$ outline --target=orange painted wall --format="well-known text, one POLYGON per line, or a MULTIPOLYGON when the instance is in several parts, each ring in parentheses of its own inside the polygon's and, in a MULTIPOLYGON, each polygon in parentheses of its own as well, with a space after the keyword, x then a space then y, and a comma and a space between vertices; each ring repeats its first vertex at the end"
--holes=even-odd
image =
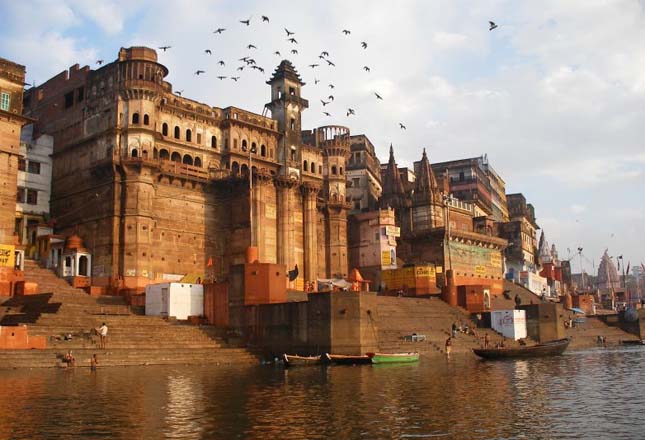
POLYGON ((218 327, 229 327, 229 306, 228 283, 221 283, 217 284, 204 284, 204 314, 206 317, 208 324, 217 326, 218 327))
POLYGON ((287 301, 287 283, 286 270, 285 265, 268 263, 252 263, 250 264, 245 264, 245 305, 269 304, 274 303, 282 303, 287 301))
POLYGON ((26 325, 19 326, 0 326, 0 349, 46 349, 46 336, 33 336, 29 337, 28 333, 28 329, 26 325))

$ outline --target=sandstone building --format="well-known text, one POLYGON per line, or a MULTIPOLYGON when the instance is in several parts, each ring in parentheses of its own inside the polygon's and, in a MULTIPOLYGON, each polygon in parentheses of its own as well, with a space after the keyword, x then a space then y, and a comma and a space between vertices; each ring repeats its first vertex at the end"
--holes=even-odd
POLYGON ((289 60, 282 61, 269 81, 271 118, 233 107, 215 107, 173 94, 172 85, 164 80, 169 70, 158 62, 156 51, 141 46, 121 49, 116 60, 96 70, 76 65, 27 92, 25 113, 37 119, 34 135, 48 134, 54 137, 51 215, 59 234, 82 236, 93 255, 93 284, 113 289, 141 290, 146 284, 186 273, 201 273, 219 279, 226 278, 230 264, 242 263, 248 245, 258 246, 260 261, 299 267, 299 275, 292 287, 299 287, 318 278, 348 275, 347 214, 351 206, 346 197, 345 164, 350 155, 350 132, 343 126, 327 126, 303 132, 300 115, 309 105, 301 95, 304 84, 289 60))

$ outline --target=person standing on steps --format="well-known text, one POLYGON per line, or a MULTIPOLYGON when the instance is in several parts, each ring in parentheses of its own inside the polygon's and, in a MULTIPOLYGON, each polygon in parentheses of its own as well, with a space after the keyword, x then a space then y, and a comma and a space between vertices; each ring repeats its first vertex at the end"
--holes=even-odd
POLYGON ((489 347, 490 339, 489 335, 487 332, 484 337, 484 348, 488 348, 489 347))
POLYGON ((452 339, 450 336, 446 339, 445 344, 445 351, 447 356, 449 356, 452 350, 452 339))
POLYGON ((106 345, 108 330, 106 323, 102 323, 101 327, 99 327, 98 332, 100 337, 100 341, 99 348, 104 349, 106 349, 106 345))

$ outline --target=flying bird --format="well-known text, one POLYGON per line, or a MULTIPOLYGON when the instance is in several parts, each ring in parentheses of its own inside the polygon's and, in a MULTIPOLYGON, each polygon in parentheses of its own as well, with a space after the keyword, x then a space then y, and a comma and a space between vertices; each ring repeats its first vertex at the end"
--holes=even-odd
POLYGON ((218 61, 218 64, 221 66, 225 66, 225 62, 223 60, 219 60, 221 61, 218 61))
POLYGON ((252 18, 250 18, 246 20, 240 20, 238 21, 242 24, 244 24, 248 26, 250 25, 250 19, 252 18))
POLYGON ((207 54, 212 55, 212 51, 210 49, 206 49, 204 52, 207 54))
POLYGON ((365 72, 369 72, 372 70, 367 66, 363 66, 363 70, 367 71, 365 72))
POLYGON ((249 57, 247 56, 244 57, 239 59, 238 61, 242 61, 247 62, 249 59, 249 57))
POLYGON ((331 117, 331 114, 327 112, 324 112, 322 113, 329 117, 331 117))
POLYGON ((327 85, 329 86, 329 88, 333 89, 336 87, 332 84, 327 85))
POLYGON ((298 266, 297 264, 296 264, 293 270, 288 271, 288 277, 289 281, 293 281, 297 278, 299 273, 298 266))
POLYGON ((292 49, 290 52, 293 54, 298 54, 298 51, 296 49, 292 49))
POLYGON ((323 106, 323 107, 329 104, 329 102, 325 102, 325 101, 321 99, 322 100, 320 100, 323 106))
POLYGON ((285 31, 288 37, 295 34, 294 32, 290 32, 287 28, 284 28, 285 31))
POLYGON ((226 30, 225 28, 219 28, 214 31, 212 32, 215 33, 220 34, 226 30))
POLYGON ((367 43, 365 42, 361 42, 361 47, 364 49, 368 48, 367 47, 367 43))
POLYGON ((237 71, 243 71, 245 66, 241 66, 237 68, 237 71))
POLYGON ((268 22, 270 21, 268 16, 263 16, 265 15, 261 16, 263 22, 268 22))
POLYGON ((317 84, 321 81, 319 79, 314 78, 314 84, 317 84))
POLYGON ((402 130, 407 130, 407 127, 403 124, 399 122, 399 125, 402 130))
POLYGON ((247 49, 256 49, 258 48, 254 45, 252 44, 248 44, 250 45, 247 45, 247 49))
POLYGON ((180 96, 182 96, 183 90, 183 89, 179 91, 175 91, 174 93, 180 96))
POLYGON ((378 93, 374 92, 375 95, 378 100, 383 100, 383 99, 378 93))
POLYGON ((290 43, 298 44, 297 40, 296 39, 292 37, 293 38, 290 38, 286 41, 292 42, 290 43))
POLYGON ((319 66, 319 64, 310 64, 309 67, 314 68, 319 66))
POLYGON ((335 65, 332 61, 328 60, 324 60, 328 63, 329 66, 334 66, 335 68, 335 65))
POLYGON ((203 70, 197 70, 195 73, 195 75, 199 75, 203 73, 205 73, 205 71, 203 70))
POLYGON ((255 65, 256 63, 256 61, 254 59, 250 58, 246 60, 246 64, 249 65, 255 65))
POLYGON ((347 111, 347 116, 354 115, 355 115, 355 111, 353 109, 349 108, 347 111))
POLYGON ((261 72, 264 72, 264 69, 258 66, 254 65, 252 66, 251 67, 251 68, 257 70, 261 72))
POLYGON ((333 95, 329 95, 328 98, 330 101, 334 101, 334 97, 333 95))
POLYGON ((218 79, 223 80, 227 78, 226 76, 217 76, 218 79))
POLYGON ((238 81, 240 77, 239 76, 237 77, 231 77, 232 80, 237 82, 238 81))
POLYGON ((327 51, 323 51, 320 56, 325 57, 329 56, 329 53, 327 51))
POLYGON ((344 33, 346 35, 352 34, 351 33, 351 31, 346 29, 345 29, 341 32, 344 33))
POLYGON ((171 48, 173 46, 163 46, 159 47, 159 49, 164 51, 165 52, 166 50, 171 48))
POLYGON ((281 56, 281 53, 279 51, 275 51, 274 54, 278 56, 281 56))
POLYGON ((491 31, 497 28, 498 26, 495 22, 491 21, 489 21, 489 26, 490 24, 489 31, 491 31))
POLYGON ((96 64, 101 65, 103 64, 104 60, 100 59, 96 61, 96 64))

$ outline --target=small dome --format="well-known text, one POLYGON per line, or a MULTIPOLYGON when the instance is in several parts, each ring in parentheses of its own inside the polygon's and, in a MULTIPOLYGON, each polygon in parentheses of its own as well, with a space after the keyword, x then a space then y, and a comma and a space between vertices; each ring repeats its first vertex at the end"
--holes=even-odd
POLYGON ((83 248, 83 241, 78 235, 74 234, 68 238, 66 242, 66 248, 72 250, 79 250, 83 248))

